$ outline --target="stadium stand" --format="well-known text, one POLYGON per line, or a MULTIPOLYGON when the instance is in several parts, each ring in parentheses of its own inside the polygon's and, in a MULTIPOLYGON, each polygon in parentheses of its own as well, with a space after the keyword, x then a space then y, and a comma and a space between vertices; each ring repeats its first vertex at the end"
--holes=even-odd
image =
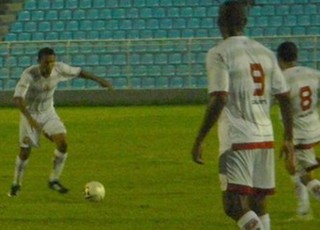
MULTIPOLYGON (((206 77, 204 71, 204 59, 206 51, 215 44, 212 37, 220 38, 219 30, 215 25, 219 1, 201 0, 98 0, 57 0, 53 1, 43 0, 1 0, 0 9, 7 9, 0 11, 0 21, 6 21, 7 28, 0 27, 0 31, 3 36, 3 42, 0 42, 0 71, 1 75, 0 86, 2 90, 11 90, 19 77, 21 69, 35 62, 35 55, 38 48, 47 45, 56 49, 60 59, 69 63, 89 69, 112 81, 116 88, 122 89, 131 88, 135 89, 152 88, 201 88, 206 87, 206 77)), ((281 36, 300 36, 311 37, 319 34, 320 16, 320 5, 314 0, 291 0, 289 4, 282 0, 257 0, 255 5, 250 9, 249 24, 247 30, 248 35, 258 38, 281 36)), ((314 65, 317 50, 314 45, 301 51, 301 61, 308 65, 314 65)), ((63 86, 60 89, 90 88, 95 87, 84 81, 76 80, 63 86)), ((267 39, 265 43, 273 49, 277 44, 273 41, 267 39)))

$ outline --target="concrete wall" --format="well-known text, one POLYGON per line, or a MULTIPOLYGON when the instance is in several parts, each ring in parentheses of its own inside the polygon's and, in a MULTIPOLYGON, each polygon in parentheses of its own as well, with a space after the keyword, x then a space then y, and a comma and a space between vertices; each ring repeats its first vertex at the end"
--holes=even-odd
MULTIPOLYGON (((199 104, 206 103, 207 99, 207 93, 206 89, 180 89, 160 90, 156 89, 144 90, 114 90, 110 91, 102 89, 100 90, 57 90, 55 94, 55 106, 100 106, 104 105, 108 106, 129 105, 146 105, 179 104, 199 104)), ((13 91, 0 91, 0 106, 4 107, 13 106, 12 99, 13 91)))

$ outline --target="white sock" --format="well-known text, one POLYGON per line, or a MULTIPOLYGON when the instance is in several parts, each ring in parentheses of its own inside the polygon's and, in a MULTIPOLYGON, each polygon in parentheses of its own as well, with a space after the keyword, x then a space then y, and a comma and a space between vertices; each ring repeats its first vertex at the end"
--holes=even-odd
POLYGON ((259 218, 256 214, 256 213, 252 211, 249 211, 241 217, 238 221, 237 223, 240 228, 240 229, 245 230, 264 230, 264 228, 259 218))
POLYGON ((259 218, 264 228, 264 230, 270 230, 270 218, 269 214, 266 214, 262 216, 259 216, 259 218))
POLYGON ((295 193, 298 200, 298 207, 297 211, 298 215, 304 215, 310 212, 310 206, 309 195, 307 187, 301 182, 299 175, 294 175, 296 176, 292 176, 291 178, 294 183, 295 187, 295 193))
POLYGON ((314 179, 310 181, 307 185, 307 187, 308 191, 314 195, 316 199, 320 200, 320 181, 316 180, 318 179, 314 179))
POLYGON ((14 175, 13 184, 16 185, 20 185, 22 184, 22 180, 24 173, 26 167, 28 163, 28 160, 21 160, 19 156, 17 156, 16 159, 14 175))
POLYGON ((54 151, 53 168, 50 177, 50 181, 59 180, 61 174, 63 170, 65 162, 67 158, 67 153, 62 153, 57 150, 54 151))

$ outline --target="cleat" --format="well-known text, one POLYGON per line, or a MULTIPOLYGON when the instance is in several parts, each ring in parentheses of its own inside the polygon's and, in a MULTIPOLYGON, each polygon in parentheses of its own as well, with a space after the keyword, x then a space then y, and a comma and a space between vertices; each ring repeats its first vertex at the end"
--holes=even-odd
POLYGON ((62 194, 68 193, 69 189, 65 188, 59 181, 50 181, 49 184, 49 188, 58 192, 62 194))
POLYGON ((9 197, 14 197, 18 196, 18 192, 20 191, 21 187, 20 185, 12 185, 11 188, 10 192, 8 194, 9 197))

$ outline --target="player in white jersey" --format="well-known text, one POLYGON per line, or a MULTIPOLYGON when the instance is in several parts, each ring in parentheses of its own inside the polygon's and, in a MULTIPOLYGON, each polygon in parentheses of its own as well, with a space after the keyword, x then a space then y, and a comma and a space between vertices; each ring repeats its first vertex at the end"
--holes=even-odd
POLYGON ((270 218, 266 208, 266 195, 273 194, 275 185, 274 166, 274 142, 273 131, 269 113, 272 94, 278 99, 282 113, 285 132, 283 150, 286 156, 287 171, 294 172, 294 158, 292 138, 292 116, 287 84, 277 62, 275 55, 268 49, 259 43, 244 36, 243 31, 247 21, 247 7, 238 1, 227 1, 219 8, 218 25, 224 40, 208 52, 206 60, 206 65, 208 77, 208 92, 210 96, 206 113, 192 149, 192 158, 196 163, 203 164, 202 153, 202 145, 205 138, 214 124, 219 121, 218 131, 220 144, 219 172, 221 187, 223 194, 223 201, 225 213, 237 222, 240 229, 251 230, 255 229, 270 230, 270 218))
POLYGON ((320 142, 320 121, 318 111, 318 96, 320 89, 320 71, 308 67, 298 66, 297 62, 298 56, 298 49, 294 42, 284 42, 277 48, 277 53, 279 64, 283 71, 291 91, 290 95, 293 108, 293 128, 295 151, 297 162, 296 166, 297 170, 296 174, 292 178, 295 184, 295 188, 298 199, 298 204, 297 215, 301 218, 308 219, 312 218, 308 192, 308 191, 320 201, 320 181, 315 178, 314 170, 319 167, 319 160, 316 156, 314 148, 315 145, 320 142))
POLYGON ((32 148, 39 146, 39 139, 42 133, 55 144, 56 148, 54 152, 53 168, 49 180, 49 188, 57 191, 61 193, 66 193, 69 191, 60 183, 59 178, 62 172, 67 156, 67 151, 66 128, 55 111, 53 98, 55 90, 59 82, 69 80, 78 77, 95 81, 103 87, 112 88, 111 84, 102 78, 100 78, 91 73, 82 70, 78 67, 72 67, 61 62, 56 62, 56 56, 53 49, 47 47, 39 50, 38 55, 38 64, 30 67, 24 70, 19 81, 16 86, 14 94, 14 102, 21 112, 20 129, 19 135, 20 141, 20 152, 16 159, 14 178, 9 195, 11 197, 17 195, 21 188, 22 179, 32 148))

